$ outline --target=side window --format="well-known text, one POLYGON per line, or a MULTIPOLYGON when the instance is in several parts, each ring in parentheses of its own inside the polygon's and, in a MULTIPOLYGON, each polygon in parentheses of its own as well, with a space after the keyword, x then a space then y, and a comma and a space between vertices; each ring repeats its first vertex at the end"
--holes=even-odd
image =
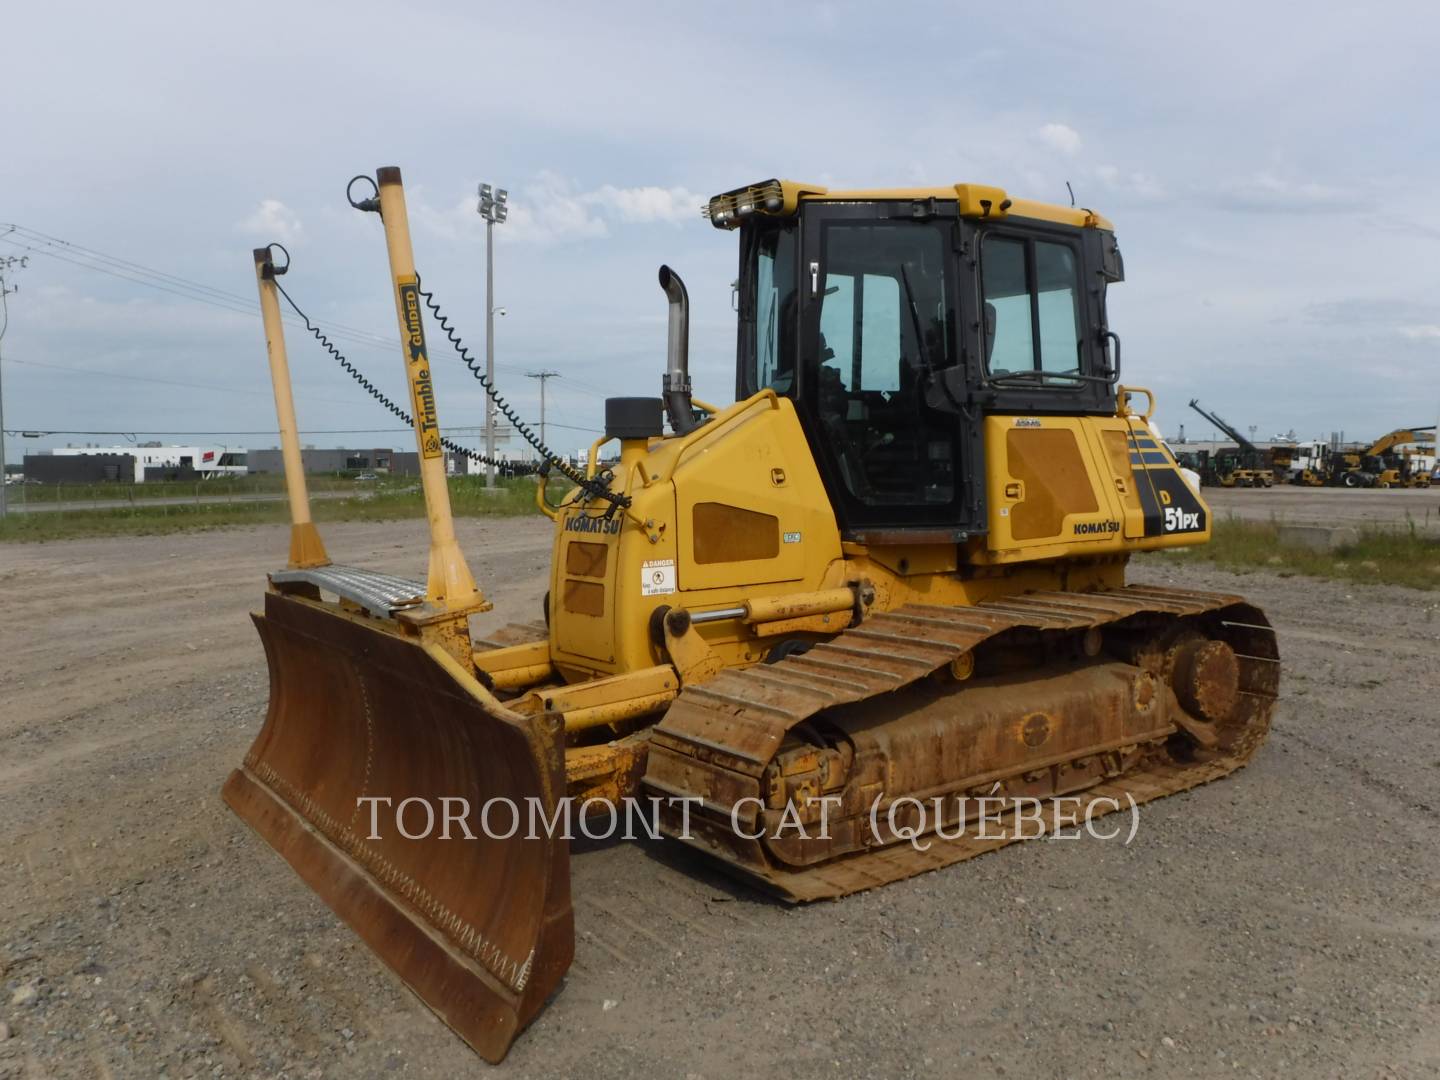
POLYGON ((792 230, 774 229, 760 236, 754 241, 752 294, 742 306, 743 317, 752 320, 750 331, 750 352, 742 361, 746 368, 744 383, 747 394, 768 387, 782 394, 790 392, 794 385, 794 321, 796 240, 792 230))
POLYGON ((1029 289, 1026 262, 1026 245, 1024 241, 996 236, 985 240, 982 273, 985 308, 988 368, 992 372, 1006 372, 1033 369, 1035 365, 1031 315, 1032 297, 1029 289))
POLYGON ((828 272, 820 319, 820 330, 823 340, 820 356, 821 367, 834 370, 822 373, 822 378, 836 379, 845 390, 894 392, 900 389, 900 366, 902 353, 900 284, 893 276, 866 273, 858 277, 828 272), (860 310, 857 324, 856 298, 857 284, 860 292, 860 310))
POLYGON ((901 310, 900 283, 896 278, 886 275, 866 274, 863 279, 863 290, 861 346, 862 367, 859 372, 858 388, 865 391, 895 392, 900 389, 901 337, 901 310))
POLYGON ((852 389, 855 315, 855 277, 841 274, 827 274, 826 291, 821 309, 820 330, 822 337, 820 360, 822 368, 831 368, 832 372, 822 372, 822 377, 838 378, 840 385, 847 389, 852 389))
POLYGON ((1079 304, 1075 258, 1072 249, 1067 245, 1036 241, 1035 247, 1038 317, 1040 332, 1040 367, 1045 371, 1080 373, 1081 347, 1079 304))
MULTIPOLYGON (((992 374, 1041 371, 1059 374, 1082 374, 1082 339, 1077 263, 1074 251, 1068 244, 991 234, 983 243, 981 273, 984 307, 984 329, 987 370, 992 374)), ((1048 385, 1074 385, 1057 381, 1048 385)))

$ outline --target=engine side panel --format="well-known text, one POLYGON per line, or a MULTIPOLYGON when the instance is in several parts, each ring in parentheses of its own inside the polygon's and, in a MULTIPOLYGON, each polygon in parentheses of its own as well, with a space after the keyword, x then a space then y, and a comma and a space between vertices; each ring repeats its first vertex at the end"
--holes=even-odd
POLYGON ((1207 542, 1210 536, 1210 515, 1203 499, 1185 481, 1169 451, 1141 419, 1131 416, 1035 416, 989 415, 984 420, 988 474, 989 529, 986 545, 972 550, 973 561, 991 564, 1128 552, 1207 542))

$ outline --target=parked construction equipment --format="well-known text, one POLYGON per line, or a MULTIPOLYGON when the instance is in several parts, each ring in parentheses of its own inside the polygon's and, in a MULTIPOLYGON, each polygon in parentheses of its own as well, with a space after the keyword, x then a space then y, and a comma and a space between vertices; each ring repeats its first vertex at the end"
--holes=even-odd
MULTIPOLYGON (((265 727, 224 790, 228 801, 425 1001, 485 1058, 497 1061, 562 980, 574 950, 567 840, 548 831, 473 828, 474 838, 410 837, 393 816, 369 817, 364 800, 532 804, 553 820, 567 795, 597 817, 631 796, 655 800, 663 833, 791 901, 836 897, 963 860, 1024 835, 1012 827, 1022 799, 1073 796, 1077 815, 1159 797, 1223 776, 1251 758, 1267 734, 1280 671, 1275 636, 1262 613, 1239 597, 1124 582, 1130 553, 1206 542, 1211 514, 1150 428, 1150 392, 1120 385, 1120 341, 1106 320, 1106 288, 1124 277, 1111 223, 1093 211, 1025 201, 984 185, 851 192, 770 179, 710 199, 709 222, 739 235, 737 401, 722 407, 694 397, 688 366, 688 296, 678 274, 661 267, 670 328, 661 397, 608 399, 605 430, 583 471, 552 457, 576 485, 554 506, 537 496, 554 525, 550 588, 540 619, 472 636, 468 621, 489 607, 458 546, 451 518, 423 310, 440 311, 415 272, 399 170, 384 168, 356 206, 383 219, 430 528, 429 572, 423 584, 328 562, 296 482, 289 488, 294 519, 290 565, 272 574, 258 625, 273 680, 265 727), (1001 839, 974 829, 977 795, 998 801, 1001 839), (922 799, 936 810, 924 842, 908 844, 922 799), (601 445, 619 441, 618 466, 599 466, 601 445)), ((263 307, 287 467, 298 444, 277 305, 263 307)), ((265 249, 255 254, 260 295, 273 301, 278 269, 265 249)))
POLYGON ((1271 487, 1274 482, 1274 473, 1263 451, 1217 415, 1202 408, 1195 398, 1189 402, 1190 407, 1211 422, 1237 445, 1236 451, 1207 455, 1198 463, 1203 482, 1228 487, 1271 487))
POLYGON ((1404 448, 1412 448, 1426 442, 1435 443, 1435 426, 1397 428, 1380 437, 1367 447, 1333 452, 1330 458, 1329 483, 1349 487, 1414 487, 1429 488, 1431 470, 1414 466, 1415 453, 1406 453, 1404 448))

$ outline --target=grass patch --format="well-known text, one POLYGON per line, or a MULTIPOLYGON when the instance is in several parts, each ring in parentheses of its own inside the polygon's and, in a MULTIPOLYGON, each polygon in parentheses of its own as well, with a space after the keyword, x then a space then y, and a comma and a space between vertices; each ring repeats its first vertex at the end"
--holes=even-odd
MULTIPOLYGON (((290 519, 284 499, 256 503, 236 491, 234 499, 153 505, 153 497, 139 498, 125 508, 53 510, 9 514, 0 523, 0 541, 32 542, 103 536, 150 535, 260 524, 284 524, 290 519)), ((354 481, 347 481, 343 496, 312 498, 312 513, 317 522, 399 520, 425 517, 425 507, 419 479, 383 478, 357 491, 354 481)), ((536 514, 533 479, 498 480, 500 491, 487 495, 483 477, 451 477, 449 483, 452 510, 457 517, 512 516, 536 514)), ((565 486, 553 480, 549 499, 555 503, 565 486)), ((201 498, 214 492, 214 485, 203 485, 201 498)))
POLYGON ((1440 589, 1440 539, 1425 534, 1412 522, 1392 528, 1361 528, 1357 543, 1325 552, 1280 543, 1278 524, 1244 521, 1233 516, 1214 520, 1211 542, 1202 545, 1170 549, 1143 557, 1150 559, 1182 558, 1207 561, 1235 571, 1264 570, 1283 576, 1300 575, 1369 584, 1399 585, 1426 590, 1440 589))
MULTIPOLYGON (((280 494, 286 490, 282 474, 256 474, 244 476, 218 477, 213 479, 176 481, 150 480, 143 483, 105 482, 64 482, 12 485, 6 490, 13 505, 123 501, 133 504, 159 499, 206 497, 239 501, 249 495, 280 494)), ((313 473, 306 476, 307 486, 312 493, 357 493, 369 486, 399 481, 403 478, 382 476, 375 481, 356 481, 353 476, 340 473, 313 473)))

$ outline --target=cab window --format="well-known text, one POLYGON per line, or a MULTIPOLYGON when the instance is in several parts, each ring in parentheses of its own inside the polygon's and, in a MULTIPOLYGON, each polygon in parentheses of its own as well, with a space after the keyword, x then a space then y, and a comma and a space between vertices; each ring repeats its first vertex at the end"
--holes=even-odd
POLYGON ((767 387, 781 394, 793 393, 795 386, 795 345, 794 341, 796 261, 796 237, 793 229, 772 229, 745 233, 746 254, 743 260, 740 318, 740 396, 747 396, 767 387))
POLYGON ((1035 385, 1076 386, 1072 380, 1045 381, 1043 373, 1082 375, 1083 342, 1077 252, 1067 243, 991 234, 983 242, 981 262, 986 368, 992 376, 1029 372, 1042 372, 1035 385))

